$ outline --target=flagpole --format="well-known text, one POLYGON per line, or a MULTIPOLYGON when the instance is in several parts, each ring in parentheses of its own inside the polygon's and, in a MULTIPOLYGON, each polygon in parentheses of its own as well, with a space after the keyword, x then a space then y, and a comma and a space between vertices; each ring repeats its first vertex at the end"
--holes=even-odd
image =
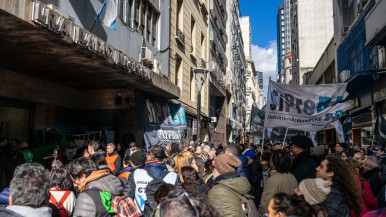
POLYGON ((261 144, 261 149, 260 162, 262 159, 263 151, 264 147, 265 133, 265 129, 263 126, 263 136, 261 144))
POLYGON ((288 127, 287 126, 284 138, 281 149, 285 148, 284 147, 284 143, 286 140, 287 135, 288 131, 288 127))
MULTIPOLYGON (((263 132, 263 138, 261 146, 261 154, 260 159, 262 159, 263 152, 265 140, 265 130, 266 132, 265 123, 267 122, 265 122, 267 119, 267 110, 268 108, 266 107, 270 106, 266 104, 265 108, 265 112, 263 132)), ((269 80, 268 91, 267 96, 268 100, 267 98, 267 104, 269 100, 270 89, 271 85, 270 86, 271 76, 269 76, 269 80)))

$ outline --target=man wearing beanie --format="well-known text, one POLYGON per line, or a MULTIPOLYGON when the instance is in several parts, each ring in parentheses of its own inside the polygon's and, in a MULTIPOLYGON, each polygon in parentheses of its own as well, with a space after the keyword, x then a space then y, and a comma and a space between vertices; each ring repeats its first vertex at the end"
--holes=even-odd
POLYGON ((328 181, 326 181, 320 178, 315 178, 317 179, 305 179, 300 183, 298 188, 296 189, 295 190, 295 194, 299 195, 297 196, 303 195, 306 202, 309 203, 317 214, 317 216, 327 216, 327 214, 321 205, 326 199, 327 195, 331 192, 331 188, 332 182, 328 181))
POLYGON ((238 158, 231 154, 226 153, 218 155, 214 163, 215 169, 213 173, 215 177, 214 181, 214 185, 212 189, 208 192, 207 199, 208 203, 212 205, 220 214, 221 216, 234 217, 239 217, 242 212, 241 199, 234 193, 236 192, 243 196, 247 195, 251 188, 248 179, 244 177, 240 177, 236 170, 237 168, 241 166, 241 162, 238 158))

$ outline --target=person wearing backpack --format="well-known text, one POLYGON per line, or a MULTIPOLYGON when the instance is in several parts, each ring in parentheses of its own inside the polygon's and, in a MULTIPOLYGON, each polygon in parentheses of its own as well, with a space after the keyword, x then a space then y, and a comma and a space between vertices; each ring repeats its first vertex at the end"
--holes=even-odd
POLYGON ((70 177, 68 173, 65 169, 61 168, 53 168, 50 173, 50 182, 51 186, 50 191, 50 197, 49 202, 56 206, 58 210, 61 217, 66 217, 71 216, 75 204, 76 198, 74 194, 71 190, 72 184, 70 177))
POLYGON ((69 173, 73 182, 74 187, 78 188, 80 192, 75 203, 73 216, 91 217, 92 216, 105 217, 110 216, 114 211, 111 206, 111 201, 114 196, 122 195, 123 191, 122 185, 119 179, 110 173, 108 169, 97 170, 97 167, 91 159, 83 158, 79 158, 72 161, 67 167, 69 173))
MULTIPOLYGON (((242 177, 237 173, 236 169, 241 166, 241 161, 235 156, 231 154, 226 153, 218 155, 214 163, 215 168, 213 173, 215 177, 214 181, 214 185, 209 191, 207 197, 207 201, 219 212, 221 216, 233 217, 237 217, 244 216, 244 211, 242 205, 242 201, 247 195, 251 188, 249 181, 246 177, 242 177)), ((253 200, 251 204, 254 204, 253 200)))
POLYGON ((143 167, 134 163, 132 154, 131 161, 133 168, 136 168, 132 173, 129 178, 128 188, 130 188, 128 197, 134 198, 143 215, 147 216, 151 216, 153 211, 157 207, 157 203, 154 198, 154 194, 158 188, 160 186, 166 183, 177 185, 178 179, 178 175, 174 172, 169 172, 165 164, 163 163, 163 159, 166 157, 164 148, 159 145, 155 145, 150 148, 146 163, 143 167))

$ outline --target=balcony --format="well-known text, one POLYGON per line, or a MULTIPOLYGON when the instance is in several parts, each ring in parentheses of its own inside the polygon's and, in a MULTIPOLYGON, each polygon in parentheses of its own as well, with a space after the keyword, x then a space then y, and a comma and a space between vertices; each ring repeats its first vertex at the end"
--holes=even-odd
POLYGON ((183 45, 185 45, 185 36, 183 32, 184 31, 182 31, 177 27, 176 31, 176 35, 175 38, 177 41, 178 42, 183 45))
POLYGON ((365 18, 366 34, 366 40, 367 38, 366 44, 369 46, 381 45, 385 46, 386 44, 386 12, 385 14, 386 8, 386 1, 382 0, 376 3, 365 18))

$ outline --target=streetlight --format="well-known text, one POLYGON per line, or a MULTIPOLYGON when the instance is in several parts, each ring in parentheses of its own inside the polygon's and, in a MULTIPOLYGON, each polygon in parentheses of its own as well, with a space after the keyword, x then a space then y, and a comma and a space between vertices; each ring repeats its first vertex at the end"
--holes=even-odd
POLYGON ((193 68, 192 70, 195 75, 196 84, 197 92, 197 145, 200 145, 200 129, 201 103, 201 91, 206 79, 206 73, 211 71, 205 68, 193 68), (203 76, 201 78, 197 75, 202 74, 203 76))

